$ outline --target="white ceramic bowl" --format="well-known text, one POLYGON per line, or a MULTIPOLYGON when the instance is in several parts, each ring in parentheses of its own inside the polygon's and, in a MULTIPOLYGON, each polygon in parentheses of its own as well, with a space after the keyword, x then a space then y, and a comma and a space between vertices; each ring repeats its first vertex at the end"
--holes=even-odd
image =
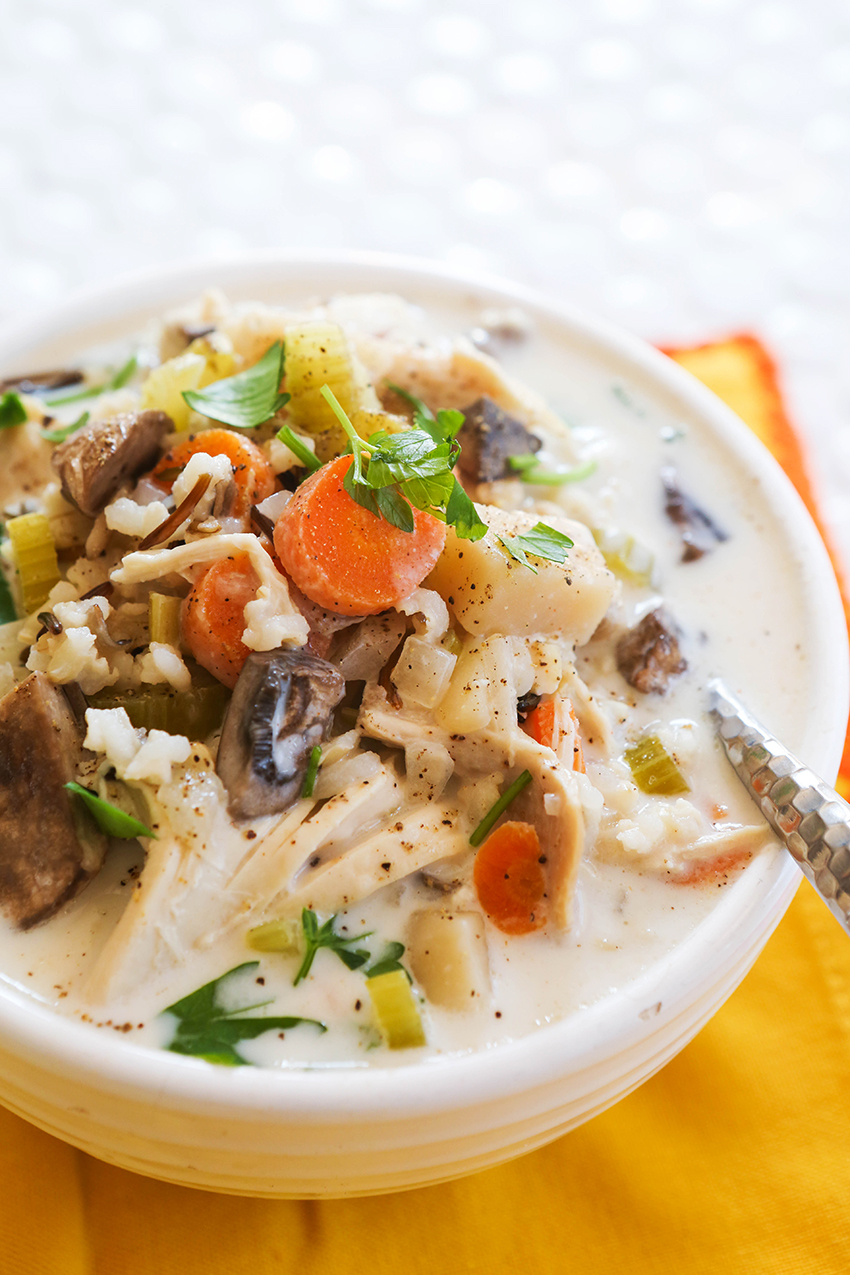
MULTIPOLYGON (((0 982, 0 1102, 49 1132, 97 1156, 136 1171, 184 1184, 233 1193, 288 1197, 376 1193, 437 1182, 492 1165, 542 1145, 609 1106, 648 1078, 689 1041, 743 978, 791 899, 799 875, 789 855, 762 856, 726 891, 714 911, 668 956, 614 995, 529 1037, 484 1053, 399 1068, 288 1072, 250 1068, 226 1069, 137 1046, 58 1016, 0 982)), ((553 351, 578 351, 604 374, 626 377, 649 402, 674 410, 690 429, 708 434, 733 467, 750 473, 764 534, 782 539, 789 549, 786 586, 818 623, 810 625, 808 715, 790 746, 830 781, 837 773, 847 717, 847 636, 834 576, 818 534, 788 481, 751 433, 722 404, 668 359, 634 338, 507 284, 473 281, 428 263, 371 256, 331 258, 269 256, 167 270, 86 294, 0 335, 0 366, 9 372, 62 364, 90 345, 138 332, 148 320, 217 283, 233 298, 297 303, 336 291, 393 290, 435 311, 449 330, 468 328, 482 306, 522 305, 553 351)))

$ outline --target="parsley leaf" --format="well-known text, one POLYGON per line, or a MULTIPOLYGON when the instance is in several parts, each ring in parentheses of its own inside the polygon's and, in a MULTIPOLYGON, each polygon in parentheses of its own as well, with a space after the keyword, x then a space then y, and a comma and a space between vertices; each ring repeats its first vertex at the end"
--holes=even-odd
POLYGON ((99 797, 88 789, 75 782, 65 783, 64 787, 82 799, 92 814, 99 828, 108 835, 121 839, 130 839, 140 836, 156 838, 156 834, 137 819, 99 797))
POLYGON ((244 976, 258 968, 259 961, 251 961, 236 967, 170 1006, 162 1012, 172 1014, 178 1021, 173 1039, 167 1047, 171 1052, 204 1059, 210 1062, 229 1066, 250 1065, 234 1046, 241 1041, 255 1038, 270 1030, 283 1031, 305 1023, 313 1025, 324 1033, 326 1026, 316 1020, 298 1017, 238 1017, 252 1010, 270 1004, 270 999, 229 1008, 234 989, 230 982, 238 983, 238 976, 244 976))
POLYGON ((56 443, 60 443, 86 425, 90 416, 89 412, 85 411, 73 422, 65 426, 58 427, 52 430, 43 430, 41 436, 45 441, 56 443))
POLYGON ((413 428, 394 434, 379 430, 364 441, 359 437, 329 387, 323 385, 321 392, 341 423, 350 441, 354 462, 345 473, 343 487, 359 505, 405 532, 414 531, 413 509, 424 511, 453 526, 460 538, 478 540, 487 532, 471 501, 452 472, 460 450, 455 436, 463 421, 463 413, 441 410, 435 418, 419 400, 412 400, 418 405, 413 428))
POLYGON ((524 565, 537 574, 537 569, 528 559, 526 554, 530 553, 538 557, 561 564, 566 560, 568 550, 575 544, 569 537, 539 521, 527 533, 514 536, 497 538, 510 556, 524 565))
POLYGON ((379 958, 364 971, 368 980, 386 973, 401 969, 412 984, 412 979, 409 973, 401 963, 400 959, 405 951, 405 945, 398 941, 391 941, 386 946, 379 958))
POLYGON ((354 970, 370 961, 370 953, 364 949, 351 950, 350 945, 370 936, 371 932, 349 937, 341 936, 334 931, 336 916, 332 916, 320 926, 316 914, 306 907, 302 911, 302 927, 305 946, 305 955, 293 982, 295 986, 306 977, 310 970, 317 952, 324 947, 334 951, 348 968, 354 970))
POLYGON ((137 355, 133 355, 113 376, 99 386, 88 386, 74 393, 57 397, 50 397, 49 402, 51 407, 84 400, 124 387, 136 372, 138 365, 137 355))
POLYGON ((0 430, 24 423, 28 417, 27 411, 19 394, 13 391, 4 392, 0 400, 0 430))
POLYGON ((183 399, 195 410, 213 419, 237 428, 253 429, 270 419, 292 397, 287 393, 280 394, 279 389, 284 370, 285 352, 283 342, 277 341, 271 346, 257 363, 247 370, 214 382, 201 391, 183 391, 183 399))

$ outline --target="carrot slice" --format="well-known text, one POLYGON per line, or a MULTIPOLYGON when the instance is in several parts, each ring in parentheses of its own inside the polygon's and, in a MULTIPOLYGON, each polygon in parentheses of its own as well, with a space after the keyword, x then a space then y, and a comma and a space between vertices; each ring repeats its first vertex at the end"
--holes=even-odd
POLYGON ((545 898, 546 894, 546 877, 542 864, 541 848, 537 832, 531 824, 516 821, 501 824, 490 834, 477 852, 473 875, 476 892, 481 906, 497 928, 508 935, 521 935, 540 929, 546 924, 545 898))
POLYGON ((234 687, 250 650, 241 642, 245 627, 244 606, 255 597, 260 581, 248 554, 243 553, 217 561, 200 578, 182 604, 181 623, 183 640, 195 660, 228 687, 234 687))
POLYGON ((693 860, 677 872, 671 874, 671 879, 674 883, 687 885, 716 880, 740 869, 752 858, 752 851, 739 849, 705 860, 693 860))
POLYGON ((447 527, 428 513, 413 509, 414 530, 406 533, 361 506, 344 490, 343 479, 354 458, 344 455, 328 463, 302 483, 277 520, 274 535, 275 548, 285 570, 305 596, 325 609, 347 616, 377 614, 405 599, 433 568, 443 548, 447 527))
POLYGON ((212 456, 223 455, 230 460, 234 470, 233 478, 240 493, 233 513, 238 517, 246 516, 251 505, 259 503, 276 490, 275 474, 263 452, 254 442, 230 430, 214 428, 189 437, 168 450, 157 463, 149 477, 165 491, 171 491, 176 473, 184 468, 193 455, 201 452, 212 456))
POLYGON ((524 724, 524 729, 539 743, 556 751, 559 749, 562 737, 565 733, 562 728, 561 713, 567 708, 573 727, 573 749, 572 768, 581 773, 586 772, 582 743, 579 732, 579 724, 571 702, 556 697, 538 705, 528 716, 524 724))

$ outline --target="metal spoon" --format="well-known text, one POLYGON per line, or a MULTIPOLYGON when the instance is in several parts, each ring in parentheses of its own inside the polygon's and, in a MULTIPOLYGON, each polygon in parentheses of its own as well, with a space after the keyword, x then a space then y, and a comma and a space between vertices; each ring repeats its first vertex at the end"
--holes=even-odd
POLYGON ((718 678, 708 683, 710 710, 726 753, 742 782, 812 885, 846 931, 850 934, 850 805, 834 790, 806 767, 764 728, 718 678))

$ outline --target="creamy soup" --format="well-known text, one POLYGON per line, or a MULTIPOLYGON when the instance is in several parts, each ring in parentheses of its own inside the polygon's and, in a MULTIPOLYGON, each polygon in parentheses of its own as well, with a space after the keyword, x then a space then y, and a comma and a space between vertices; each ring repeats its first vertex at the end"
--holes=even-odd
POLYGON ((781 656, 788 685, 777 730, 794 733, 804 713, 803 618, 793 599, 752 579, 780 579, 787 547, 763 536, 751 482, 662 405, 574 353, 557 357, 519 313, 484 314, 473 332, 455 337, 398 297, 343 297, 305 311, 235 304, 211 293, 126 349, 89 352, 77 370, 7 384, 7 408, 29 418, 0 432, 7 621, 0 631, 0 977, 19 992, 110 1033, 219 1064, 382 1066, 496 1046, 581 1009, 631 981, 692 931, 742 869, 774 844, 714 742, 703 704, 706 679, 719 671, 746 688, 755 708, 771 702, 771 660, 781 656))

